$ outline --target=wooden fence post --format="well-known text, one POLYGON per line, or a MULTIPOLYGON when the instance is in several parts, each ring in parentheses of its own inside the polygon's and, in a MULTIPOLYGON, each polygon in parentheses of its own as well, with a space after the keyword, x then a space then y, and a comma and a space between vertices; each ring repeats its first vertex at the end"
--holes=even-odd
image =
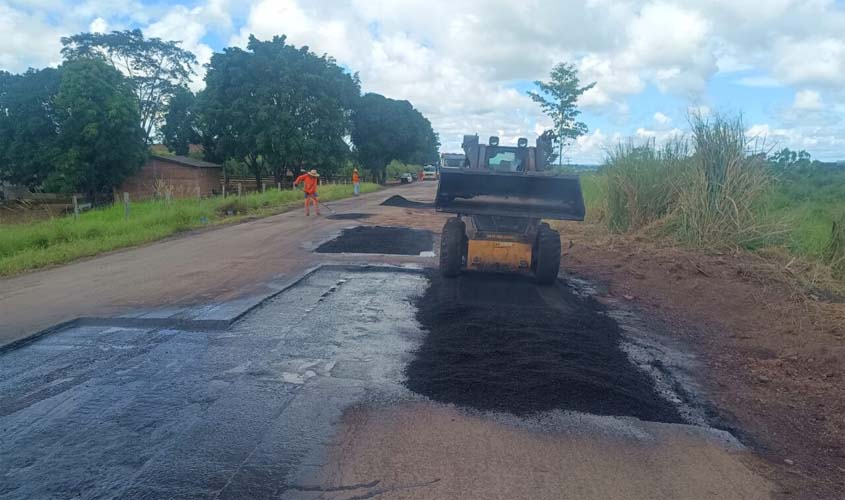
POLYGON ((125 218, 129 218, 130 214, 130 196, 128 192, 124 192, 123 195, 124 210, 124 214, 125 218))
POLYGON ((237 190, 238 188, 238 196, 241 197, 242 195, 242 183, 238 183, 237 190))
POLYGON ((79 210, 78 199, 76 195, 73 195, 72 200, 73 200, 74 214, 74 218, 77 219, 79 218, 79 210))
POLYGON ((278 182, 277 185, 278 190, 281 191, 282 189, 281 182, 278 182))
POLYGON ((225 199, 227 195, 226 188, 226 184, 224 183, 222 187, 222 195, 224 199, 225 199))
POLYGON ((262 189, 262 193, 265 193, 266 191, 266 182, 262 182, 261 189, 262 189))
POLYGON ((201 198, 201 189, 199 185, 198 184, 195 188, 196 196, 199 201, 201 198))

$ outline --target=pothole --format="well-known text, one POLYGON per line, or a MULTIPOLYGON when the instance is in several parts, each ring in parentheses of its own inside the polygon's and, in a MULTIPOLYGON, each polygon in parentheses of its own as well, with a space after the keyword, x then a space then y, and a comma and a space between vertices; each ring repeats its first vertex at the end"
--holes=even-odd
POLYGON ((430 255, 433 249, 433 235, 429 231, 399 227, 369 226, 360 226, 343 230, 338 237, 320 245, 315 251, 319 253, 355 253, 405 255, 430 255))
POLYGON ((528 280, 514 276, 467 274, 451 281, 434 276, 431 286, 418 302, 418 320, 429 332, 406 370, 408 388, 434 400, 482 410, 502 411, 522 415, 558 409, 601 415, 630 416, 649 421, 681 423, 682 419, 674 405, 659 394, 649 376, 632 364, 620 344, 622 333, 616 322, 605 314, 596 301, 578 296, 563 286, 541 287, 528 280))

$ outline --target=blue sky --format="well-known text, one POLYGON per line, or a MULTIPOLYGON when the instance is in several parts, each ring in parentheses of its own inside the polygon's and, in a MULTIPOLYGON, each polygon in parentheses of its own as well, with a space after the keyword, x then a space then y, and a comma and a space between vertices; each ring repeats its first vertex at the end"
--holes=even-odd
MULTIPOLYGON (((591 131, 568 148, 567 155, 573 162, 600 163, 606 150, 620 141, 664 140, 686 131, 690 109, 706 114, 742 114, 750 136, 765 138, 766 147, 805 149, 821 160, 845 159, 845 8, 842 0, 770 0, 762 10, 759 3, 730 0, 600 0, 582 1, 428 0, 197 0, 188 2, 31 0, 0 0, 0 31, 9 34, 0 49, 0 69, 16 72, 59 63, 60 37, 82 31, 140 28, 150 35, 179 40, 203 62, 227 45, 243 45, 251 32, 260 38, 286 33, 292 43, 334 55, 342 65, 360 73, 364 90, 409 100, 429 117, 443 141, 443 150, 457 150, 463 133, 498 134, 507 142, 521 136, 532 137, 551 124, 525 94, 534 79, 544 79, 556 62, 574 63, 583 80, 599 83, 581 99, 582 117, 591 131)), ((202 88, 202 68, 194 86, 202 88)))

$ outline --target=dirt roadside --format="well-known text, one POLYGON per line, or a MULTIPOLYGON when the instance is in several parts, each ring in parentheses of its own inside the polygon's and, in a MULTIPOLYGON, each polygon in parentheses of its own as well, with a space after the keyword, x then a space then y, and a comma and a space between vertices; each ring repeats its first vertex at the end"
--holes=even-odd
POLYGON ((631 238, 599 236, 588 226, 567 223, 562 230, 565 247, 572 245, 563 261, 565 271, 603 283, 606 299, 623 301, 633 306, 667 333, 679 336, 698 353, 707 368, 700 378, 718 415, 741 439, 759 451, 767 461, 755 465, 759 471, 781 485, 779 498, 845 498, 845 325, 845 303, 807 299, 760 268, 760 261, 748 255, 706 255, 631 238))

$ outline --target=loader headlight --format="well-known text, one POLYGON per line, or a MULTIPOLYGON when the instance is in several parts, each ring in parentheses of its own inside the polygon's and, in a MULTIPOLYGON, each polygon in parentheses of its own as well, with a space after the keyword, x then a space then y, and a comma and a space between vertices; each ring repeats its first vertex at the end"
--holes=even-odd
POLYGON ((518 147, 520 148, 524 148, 528 146, 528 142, 527 138, 519 138, 517 144, 518 147))
POLYGON ((491 146, 498 146, 499 144, 499 138, 496 136, 490 136, 488 144, 491 146))

